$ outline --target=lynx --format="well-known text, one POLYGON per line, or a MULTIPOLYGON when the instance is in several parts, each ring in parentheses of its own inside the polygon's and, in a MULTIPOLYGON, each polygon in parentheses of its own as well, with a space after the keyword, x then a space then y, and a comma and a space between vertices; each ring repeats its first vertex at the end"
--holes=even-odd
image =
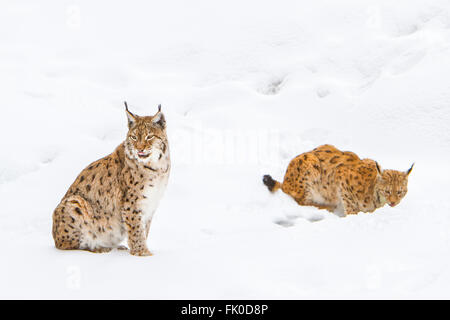
POLYGON ((128 121, 128 132, 125 140, 109 155, 92 163, 83 170, 78 176, 54 211, 52 232, 56 248, 65 250, 76 249, 86 250, 94 252, 108 252, 114 248, 127 249, 119 244, 127 238, 131 255, 144 256, 151 255, 146 243, 152 218, 166 188, 170 170, 170 159, 165 118, 159 105, 157 113, 153 116, 138 116, 130 112, 125 101, 125 109, 128 121))
POLYGON ((404 172, 393 170, 382 170, 376 161, 368 159, 361 159, 352 152, 343 152, 331 145, 323 145, 309 152, 304 153, 294 158, 290 163, 285 174, 283 183, 276 181, 269 175, 263 176, 263 182, 272 193, 281 188, 283 192, 291 196, 301 206, 312 206, 345 215, 361 212, 372 212, 388 203, 392 207, 397 206, 407 192, 408 177, 414 165, 404 172))

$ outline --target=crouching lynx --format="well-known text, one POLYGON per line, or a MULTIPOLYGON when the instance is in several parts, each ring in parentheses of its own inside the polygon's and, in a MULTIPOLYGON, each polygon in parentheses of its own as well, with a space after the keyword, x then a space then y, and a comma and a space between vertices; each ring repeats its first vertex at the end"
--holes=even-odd
POLYGON ((129 129, 125 141, 118 146, 113 153, 92 163, 80 173, 63 198, 53 213, 53 223, 52 232, 56 247, 60 249, 82 249, 94 252, 107 252, 114 248, 124 249, 120 244, 127 237, 131 255, 146 256, 151 255, 146 244, 152 217, 165 190, 168 180, 170 168, 170 160, 165 119, 160 107, 157 113, 153 116, 138 116, 131 113, 125 103, 129 129))
POLYGON ((276 182, 269 174, 263 177, 264 184, 273 192, 281 188, 283 192, 291 196, 299 205, 312 206, 342 214, 355 214, 359 212, 372 212, 388 203, 392 207, 398 204, 407 192, 408 177, 412 169, 413 165, 405 172, 393 170, 382 170, 376 161, 368 159, 361 159, 352 152, 343 152, 330 145, 323 145, 309 152, 303 153, 292 160, 287 169, 283 183, 276 182))

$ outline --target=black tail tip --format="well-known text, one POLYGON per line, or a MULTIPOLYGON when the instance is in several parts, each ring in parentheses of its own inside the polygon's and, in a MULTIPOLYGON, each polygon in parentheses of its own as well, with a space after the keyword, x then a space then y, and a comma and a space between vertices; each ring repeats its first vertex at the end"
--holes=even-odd
POLYGON ((276 182, 270 175, 264 175, 263 178, 263 183, 267 186, 270 191, 274 191, 273 190, 275 186, 276 182))

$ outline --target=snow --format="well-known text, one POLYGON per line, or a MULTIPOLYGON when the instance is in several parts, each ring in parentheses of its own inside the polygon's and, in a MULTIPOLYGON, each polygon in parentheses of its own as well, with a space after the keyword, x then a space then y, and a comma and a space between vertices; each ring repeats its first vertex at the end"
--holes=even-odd
POLYGON ((450 206, 448 199, 450 140, 450 3, 446 0, 381 0, 255 1, 205 1, 123 2, 70 0, 44 1, 2 2, 0 13, 0 86, 2 90, 0 180, 0 240, 3 246, 0 268, 0 298, 291 299, 340 298, 383 299, 450 298, 450 206), (118 250, 105 254, 56 250, 51 235, 51 213, 79 172, 91 162, 111 152, 124 139, 127 127, 123 101, 127 101, 131 111, 143 115, 155 113, 160 102, 167 120, 172 162, 172 170, 167 191, 152 222, 148 244, 154 256, 143 259, 118 250), (415 161, 408 193, 398 207, 343 218, 308 207, 300 207, 282 193, 270 194, 260 180, 265 173, 281 180, 291 158, 326 142, 378 161, 383 168, 406 170, 415 161))

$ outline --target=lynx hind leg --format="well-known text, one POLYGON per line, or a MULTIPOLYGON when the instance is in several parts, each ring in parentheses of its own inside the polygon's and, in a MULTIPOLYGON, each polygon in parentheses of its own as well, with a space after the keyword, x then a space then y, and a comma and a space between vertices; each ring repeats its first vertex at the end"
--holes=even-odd
POLYGON ((317 157, 311 154, 305 153, 292 160, 288 167, 281 187, 284 192, 292 197, 299 205, 306 206, 316 205, 313 198, 313 189, 314 187, 320 179, 320 162, 317 157))
POLYGON ((326 210, 333 213, 336 208, 336 207, 332 205, 322 204, 315 202, 316 200, 313 196, 309 189, 309 187, 306 187, 304 193, 300 196, 297 192, 297 197, 295 198, 294 196, 294 199, 299 205, 304 206, 313 206, 321 210, 326 210))
POLYGON ((327 205, 317 204, 316 205, 315 203, 311 205, 321 210, 326 210, 332 213, 336 210, 336 206, 331 205, 327 205))
POLYGON ((56 248, 64 250, 72 250, 79 249, 80 245, 80 239, 81 235, 79 218, 72 212, 74 211, 73 207, 65 203, 61 203, 55 210, 53 214, 53 220, 52 233, 54 240, 56 248))
POLYGON ((60 205, 55 210, 53 216, 53 225, 52 232, 56 248, 64 250, 71 250, 80 249, 82 229, 85 223, 85 219, 90 213, 90 205, 82 198, 78 196, 72 196, 62 201, 60 205))

